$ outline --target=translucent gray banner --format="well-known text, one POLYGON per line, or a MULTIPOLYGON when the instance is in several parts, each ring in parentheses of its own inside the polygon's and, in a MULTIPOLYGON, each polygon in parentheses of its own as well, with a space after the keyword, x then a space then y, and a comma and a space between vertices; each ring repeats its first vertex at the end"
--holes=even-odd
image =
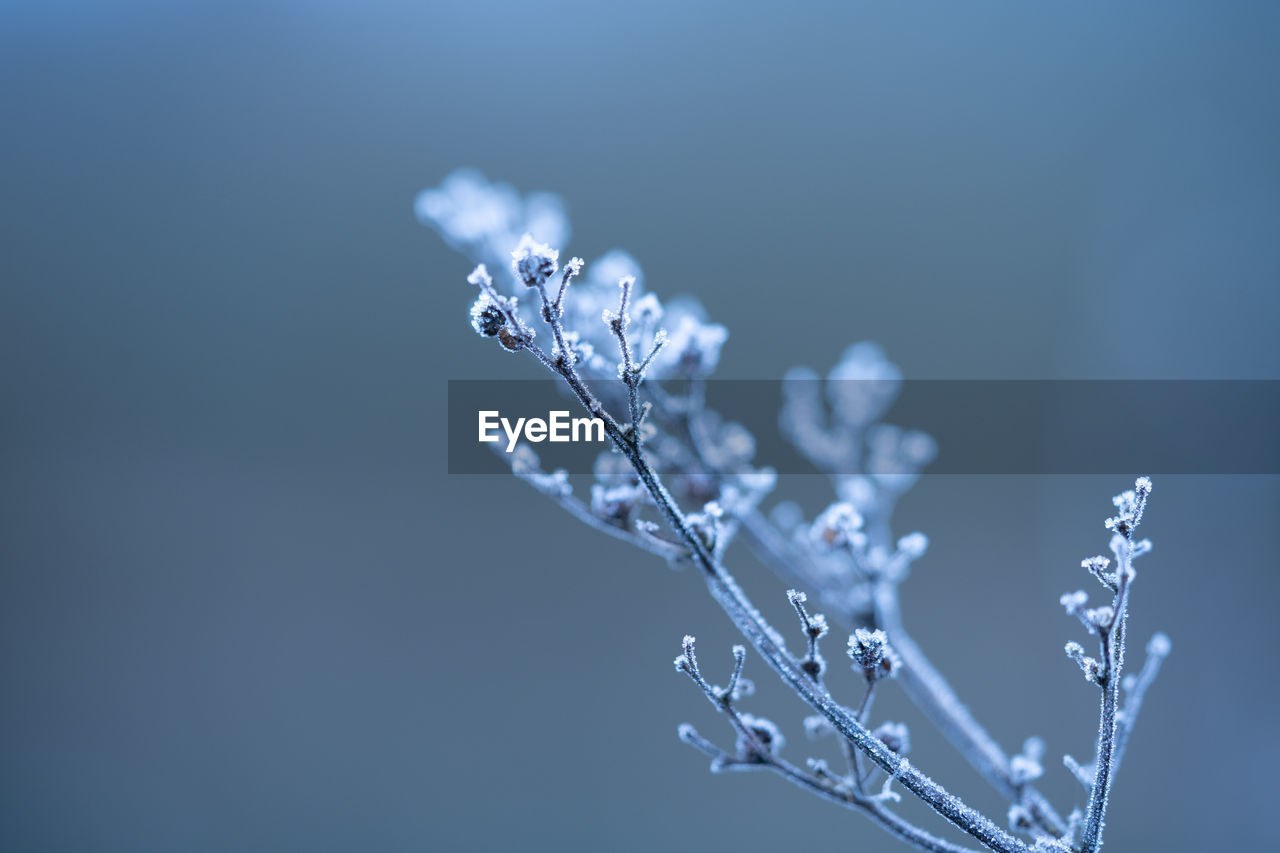
MULTIPOLYGON (((1280 475, 1280 380, 1181 380, 1159 381, 1091 380, 1041 381, 1003 380, 924 380, 889 383, 872 380, 711 380, 700 392, 722 421, 739 423, 755 438, 754 464, 771 466, 781 474, 815 474, 820 470, 793 446, 794 425, 779 424, 785 398, 794 401, 789 417, 794 421, 797 399, 823 431, 838 473, 860 473, 869 460, 866 453, 844 451, 871 440, 875 433, 857 426, 859 418, 883 413, 874 420, 930 435, 938 451, 923 473, 949 475, 1219 474, 1226 475, 1280 475)), ((590 473, 598 455, 609 446, 579 422, 587 414, 557 381, 453 380, 448 383, 448 471, 452 474, 496 474, 509 469, 511 449, 525 443, 539 454, 545 469, 562 468, 571 473, 590 473), (478 440, 486 423, 491 441, 478 440)), ((672 412, 671 401, 641 392, 642 399, 654 401, 654 420, 677 439, 686 426, 672 412)), ((622 418, 621 383, 595 389, 609 411, 622 418)), ((689 389, 674 386, 665 392, 679 396, 689 389)), ((718 427, 709 438, 728 434, 718 427)))

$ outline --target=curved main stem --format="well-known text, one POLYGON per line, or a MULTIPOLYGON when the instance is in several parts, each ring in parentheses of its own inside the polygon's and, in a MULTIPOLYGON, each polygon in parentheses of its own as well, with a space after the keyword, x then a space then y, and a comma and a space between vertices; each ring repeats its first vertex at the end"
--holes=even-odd
MULTIPOLYGON (((690 527, 687 520, 644 456, 638 445, 629 440, 617 420, 607 413, 583 383, 572 363, 572 357, 563 347, 555 360, 531 346, 541 362, 564 379, 580 402, 593 416, 600 417, 613 444, 627 457, 669 526, 690 550, 690 556, 702 572, 709 591, 740 632, 791 689, 877 765, 943 817, 996 853, 1029 853, 1029 847, 972 808, 889 749, 835 701, 825 689, 808 678, 783 646, 780 638, 690 527)), ((548 314, 554 331, 559 332, 558 313, 548 314)))

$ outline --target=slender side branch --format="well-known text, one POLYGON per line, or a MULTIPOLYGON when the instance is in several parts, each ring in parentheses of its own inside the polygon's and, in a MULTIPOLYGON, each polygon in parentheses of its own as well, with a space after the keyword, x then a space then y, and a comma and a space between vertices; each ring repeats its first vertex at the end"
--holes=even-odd
MULTIPOLYGON (((711 594, 750 644, 797 694, 830 722, 837 732, 855 744, 876 764, 942 816, 996 853, 1029 853, 1027 846, 887 748, 830 696, 824 688, 814 683, 782 645, 781 640, 734 581, 715 560, 705 544, 690 527, 684 515, 645 458, 639 443, 631 439, 612 416, 608 416, 581 380, 570 358, 558 358, 552 366, 553 371, 563 377, 581 404, 604 422, 607 436, 629 460, 671 530, 688 546, 694 562, 702 571, 711 594)), ((552 312, 552 326, 559 327, 559 317, 552 312)))

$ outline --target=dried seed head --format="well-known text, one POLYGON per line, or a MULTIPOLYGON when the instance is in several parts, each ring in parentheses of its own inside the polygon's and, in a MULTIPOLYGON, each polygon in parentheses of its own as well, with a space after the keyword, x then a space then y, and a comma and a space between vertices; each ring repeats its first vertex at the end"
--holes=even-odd
POLYGON ((885 632, 878 629, 873 631, 865 628, 859 628, 849 637, 847 653, 854 662, 856 668, 860 670, 869 683, 883 677, 892 677, 899 665, 897 657, 889 646, 885 632))
POLYGON ((759 746, 740 734, 736 742, 740 760, 764 764, 770 756, 776 755, 786 741, 777 726, 771 720, 743 713, 741 717, 742 724, 758 743, 759 746), (763 747, 764 755, 759 751, 763 747))
POLYGON ((544 284, 558 269, 558 250, 551 249, 548 245, 538 243, 530 234, 525 234, 515 250, 511 253, 513 270, 518 278, 527 286, 532 287, 544 284))
POLYGON ((872 734, 894 752, 901 756, 907 755, 910 750, 909 728, 904 723, 892 722, 885 722, 875 729, 872 734))
POLYGON ((480 335, 486 337, 496 337, 507 322, 505 315, 495 306, 487 293, 483 293, 475 300, 470 309, 470 318, 473 329, 480 335))

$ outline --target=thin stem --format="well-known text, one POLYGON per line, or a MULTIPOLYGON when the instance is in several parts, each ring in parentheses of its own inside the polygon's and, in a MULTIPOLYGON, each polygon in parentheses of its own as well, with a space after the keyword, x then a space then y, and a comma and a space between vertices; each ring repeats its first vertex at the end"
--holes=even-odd
POLYGON ((765 770, 773 772, 803 789, 833 803, 864 814, 882 828, 900 840, 930 853, 978 853, 978 851, 938 838, 908 822, 875 800, 858 796, 828 781, 830 777, 807 772, 777 756, 765 756, 759 763, 746 763, 737 760, 687 726, 681 728, 681 739, 713 759, 720 769, 765 770))
MULTIPOLYGON (((1038 825, 1048 833, 1061 836, 1067 825, 1043 795, 1029 783, 1020 787, 1013 783, 1007 756, 973 716, 904 628, 901 620, 896 585, 888 582, 877 583, 874 597, 875 621, 889 636, 902 664, 896 679, 912 702, 966 759, 995 789, 1012 802, 1024 801, 1038 825)), ((791 545, 760 512, 753 510, 741 518, 743 536, 756 555, 788 581, 805 581, 805 576, 796 568, 802 561, 791 545)), ((848 614, 839 613, 839 618, 850 628, 848 614)))
MULTIPOLYGON (((835 701, 823 687, 812 682, 782 645, 779 635, 766 622, 741 589, 710 554, 643 455, 641 448, 624 434, 615 419, 601 416, 608 435, 620 452, 626 455, 670 528, 689 548, 694 562, 702 571, 710 593, 742 634, 771 667, 804 701, 825 717, 840 734, 861 749, 870 759, 951 823, 997 853, 1028 853, 1030 848, 891 751, 835 701)), ((579 377, 570 359, 559 359, 552 369, 564 378, 581 403, 596 417, 603 410, 579 377)), ((560 325, 559 317, 549 313, 553 327, 560 325)))
POLYGON ((1156 677, 1163 661, 1169 652, 1169 640, 1164 634, 1158 634, 1148 643, 1146 659, 1127 694, 1127 700, 1118 712, 1116 742, 1112 762, 1112 772, 1113 776, 1121 763, 1131 734, 1141 708, 1146 692, 1156 677))
POLYGON ((1066 830, 1066 823, 1042 794, 1030 784, 1014 784, 1008 757, 973 716, 944 678, 933 666, 902 624, 896 585, 881 581, 875 585, 874 604, 876 622, 888 635, 903 664, 897 677, 905 693, 943 735, 994 788, 1012 802, 1023 802, 1038 825, 1048 833, 1060 837, 1066 830))
POLYGON ((1101 690, 1099 730, 1092 789, 1080 843, 1081 853, 1094 853, 1102 846, 1102 836, 1115 768, 1117 721, 1123 662, 1128 593, 1133 575, 1129 560, 1132 544, 1126 534, 1126 546, 1116 571, 1118 588, 1113 605, 1113 616, 1110 624, 1098 627, 1105 670, 1099 677, 1101 690))

